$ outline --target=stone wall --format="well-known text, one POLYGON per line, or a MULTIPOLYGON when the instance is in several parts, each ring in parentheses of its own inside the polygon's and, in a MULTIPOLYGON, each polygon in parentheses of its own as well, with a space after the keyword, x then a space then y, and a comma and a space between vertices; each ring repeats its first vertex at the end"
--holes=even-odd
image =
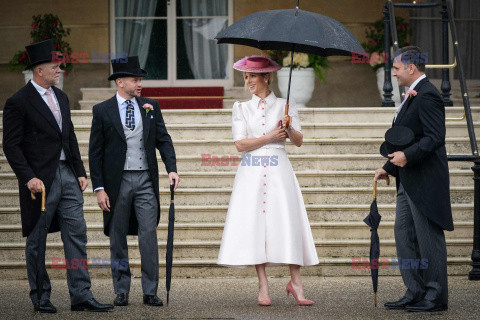
MULTIPOLYGON (((58 14, 65 27, 72 29, 68 39, 73 51, 90 53, 94 51, 108 52, 110 48, 110 0, 72 0, 68 1, 38 0, 16 0, 8 2, 8 6, 4 6, 0 12, 0 34, 3 44, 0 48, 0 80, 4 84, 0 89, 0 109, 4 106, 5 100, 23 85, 23 74, 7 72, 6 65, 16 51, 23 49, 30 41, 30 26, 33 15, 47 13, 58 14)), ((351 64, 349 58, 329 58, 332 67, 327 73, 327 82, 318 86, 311 104, 317 106, 373 106, 379 103, 373 96, 376 91, 376 83, 375 76, 369 67, 365 65, 351 64), (348 91, 348 95, 340 94, 348 91)), ((364 41, 364 29, 370 23, 380 18, 384 0, 300 0, 301 9, 320 13, 338 20, 347 26, 360 41, 364 41)), ((64 89, 70 97, 72 108, 78 108, 78 102, 81 98, 80 87, 108 87, 109 65, 100 63, 76 64, 73 71, 67 76, 64 89)), ((292 0, 260 1, 255 0, 234 0, 234 20, 257 11, 275 9, 294 8, 296 2, 292 0)), ((234 54, 235 60, 247 55, 258 53, 258 50, 242 46, 235 46, 234 54)), ((235 72, 235 86, 242 86, 243 82, 240 74, 235 72)), ((404 9, 400 14, 405 16, 407 13, 404 9)))

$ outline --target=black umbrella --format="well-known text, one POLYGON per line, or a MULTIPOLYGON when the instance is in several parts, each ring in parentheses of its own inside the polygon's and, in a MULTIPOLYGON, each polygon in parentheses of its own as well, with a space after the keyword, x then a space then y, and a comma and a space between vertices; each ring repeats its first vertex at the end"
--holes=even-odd
MULTIPOLYGON (((48 233, 48 229, 46 215, 46 209, 45 204, 46 194, 45 189, 46 188, 42 187, 41 210, 41 214, 37 223, 39 224, 38 233, 38 247, 37 268, 36 281, 38 302, 40 302, 42 294, 43 289, 43 285, 45 277, 45 261, 46 241, 48 233)), ((37 199, 32 191, 31 196, 33 200, 37 199)))
POLYGON ((289 81, 285 112, 287 116, 289 102, 291 78, 293 67, 293 52, 299 52, 315 54, 322 56, 330 56, 334 55, 349 56, 354 52, 361 54, 366 53, 358 41, 348 29, 338 21, 323 15, 299 9, 299 0, 295 9, 261 11, 251 14, 239 20, 219 33, 216 37, 218 44, 223 43, 237 44, 249 46, 264 50, 284 50, 291 51, 291 59, 289 81))
MULTIPOLYGON (((378 211, 376 196, 377 196, 377 181, 374 181, 373 186, 373 201, 370 207, 370 212, 368 216, 363 220, 371 229, 370 259, 370 265, 371 273, 374 295, 374 300, 375 308, 377 305, 377 300, 378 278, 378 269, 379 265, 378 261, 380 254, 380 245, 379 238, 377 230, 379 226, 381 220, 381 216, 378 211)), ((388 176, 387 178, 387 186, 390 182, 388 176)))
POLYGON ((174 194, 175 180, 173 180, 173 184, 170 185, 171 197, 171 201, 169 210, 168 227, 167 247, 166 256, 166 279, 167 301, 167 307, 169 303, 169 294, 171 286, 172 265, 173 259, 173 251, 174 229, 175 215, 174 198, 174 194))

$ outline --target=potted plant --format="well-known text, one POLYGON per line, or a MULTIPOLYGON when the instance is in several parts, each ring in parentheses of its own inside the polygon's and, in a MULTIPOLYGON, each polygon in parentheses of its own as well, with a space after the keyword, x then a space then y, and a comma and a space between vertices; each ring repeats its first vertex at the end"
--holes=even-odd
MULTIPOLYGON (((305 105, 310 100, 313 93, 315 81, 315 75, 319 78, 321 82, 325 82, 325 70, 329 67, 327 58, 317 55, 302 53, 294 53, 292 78, 291 87, 291 97, 295 99, 297 106, 301 108, 306 107, 305 105)), ((278 82, 278 86, 281 93, 282 97, 287 98, 289 71, 290 73, 291 53, 288 51, 270 50, 265 52, 270 58, 280 65, 283 68, 277 72, 278 82)))
MULTIPOLYGON (((369 62, 377 76, 377 85, 382 99, 383 97, 383 88, 385 73, 385 66, 387 54, 391 53, 384 53, 385 45, 384 35, 385 37, 384 20, 380 18, 365 30, 366 40, 362 45, 370 57, 369 62)), ((395 17, 396 21, 398 42, 400 48, 409 45, 408 38, 412 33, 404 19, 400 17, 395 17)), ((392 101, 393 99, 397 105, 401 103, 398 90, 398 83, 395 77, 392 77, 393 92, 392 101)))
MULTIPOLYGON (((32 16, 33 20, 31 24, 31 43, 39 42, 51 38, 55 46, 55 49, 70 56, 72 50, 68 42, 63 39, 70 34, 70 28, 64 28, 62 23, 57 15, 49 14, 32 16)), ((24 74, 26 84, 33 76, 31 70, 24 70, 28 63, 28 57, 25 49, 16 52, 8 64, 8 71, 14 71, 21 70, 24 74)), ((57 86, 61 89, 63 86, 63 79, 64 73, 70 72, 73 66, 71 63, 62 63, 61 68, 65 71, 60 76, 60 80, 57 86)))

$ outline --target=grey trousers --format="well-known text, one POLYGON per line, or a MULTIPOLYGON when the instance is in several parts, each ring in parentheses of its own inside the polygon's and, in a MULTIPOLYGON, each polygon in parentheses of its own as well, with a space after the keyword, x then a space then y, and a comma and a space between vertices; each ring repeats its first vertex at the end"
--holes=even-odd
MULTIPOLYGON (((61 236, 64 248, 65 258, 68 264, 72 266, 72 261, 76 260, 87 259, 86 245, 87 241, 87 237, 86 233, 87 229, 83 213, 83 196, 78 184, 78 181, 71 170, 65 162, 60 161, 57 171, 46 201, 46 216, 48 226, 57 212, 61 230, 61 236)), ((77 268, 67 268, 67 282, 72 305, 86 301, 93 297, 90 289, 91 285, 88 270, 80 266, 77 268)), ((26 243, 26 255, 27 273, 30 286, 30 298, 34 304, 38 302, 36 284, 39 231, 42 227, 39 222, 27 238, 26 243)), ((45 269, 44 271, 45 277, 43 284, 41 300, 45 300, 50 299, 51 289, 50 281, 45 269)))
POLYGON ((443 230, 436 224, 431 221, 419 212, 414 204, 403 188, 401 183, 397 195, 396 217, 394 226, 397 255, 400 260, 399 265, 404 283, 407 288, 405 297, 416 300, 421 299, 425 299, 440 304, 448 304, 447 260, 446 244, 443 230), (425 268, 417 268, 414 263, 409 263, 405 264, 400 261, 404 259, 408 259, 413 262, 416 259, 423 259, 425 268))
POLYGON ((130 289, 131 279, 131 274, 128 261, 128 253, 127 236, 132 205, 134 207, 136 216, 138 223, 138 239, 141 258, 141 268, 143 293, 147 295, 156 295, 158 286, 159 271, 158 256, 158 243, 156 230, 157 226, 157 201, 154 193, 153 186, 147 171, 123 171, 119 194, 114 208, 114 212, 110 226, 110 240, 111 266, 113 282, 115 294, 128 293, 130 289))

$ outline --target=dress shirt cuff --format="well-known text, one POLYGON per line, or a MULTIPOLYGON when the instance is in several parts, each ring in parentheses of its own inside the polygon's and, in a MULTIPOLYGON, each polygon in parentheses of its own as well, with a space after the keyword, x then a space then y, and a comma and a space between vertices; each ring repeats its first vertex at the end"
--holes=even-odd
POLYGON ((98 187, 94 189, 94 192, 96 192, 100 190, 104 190, 104 187, 98 187))

